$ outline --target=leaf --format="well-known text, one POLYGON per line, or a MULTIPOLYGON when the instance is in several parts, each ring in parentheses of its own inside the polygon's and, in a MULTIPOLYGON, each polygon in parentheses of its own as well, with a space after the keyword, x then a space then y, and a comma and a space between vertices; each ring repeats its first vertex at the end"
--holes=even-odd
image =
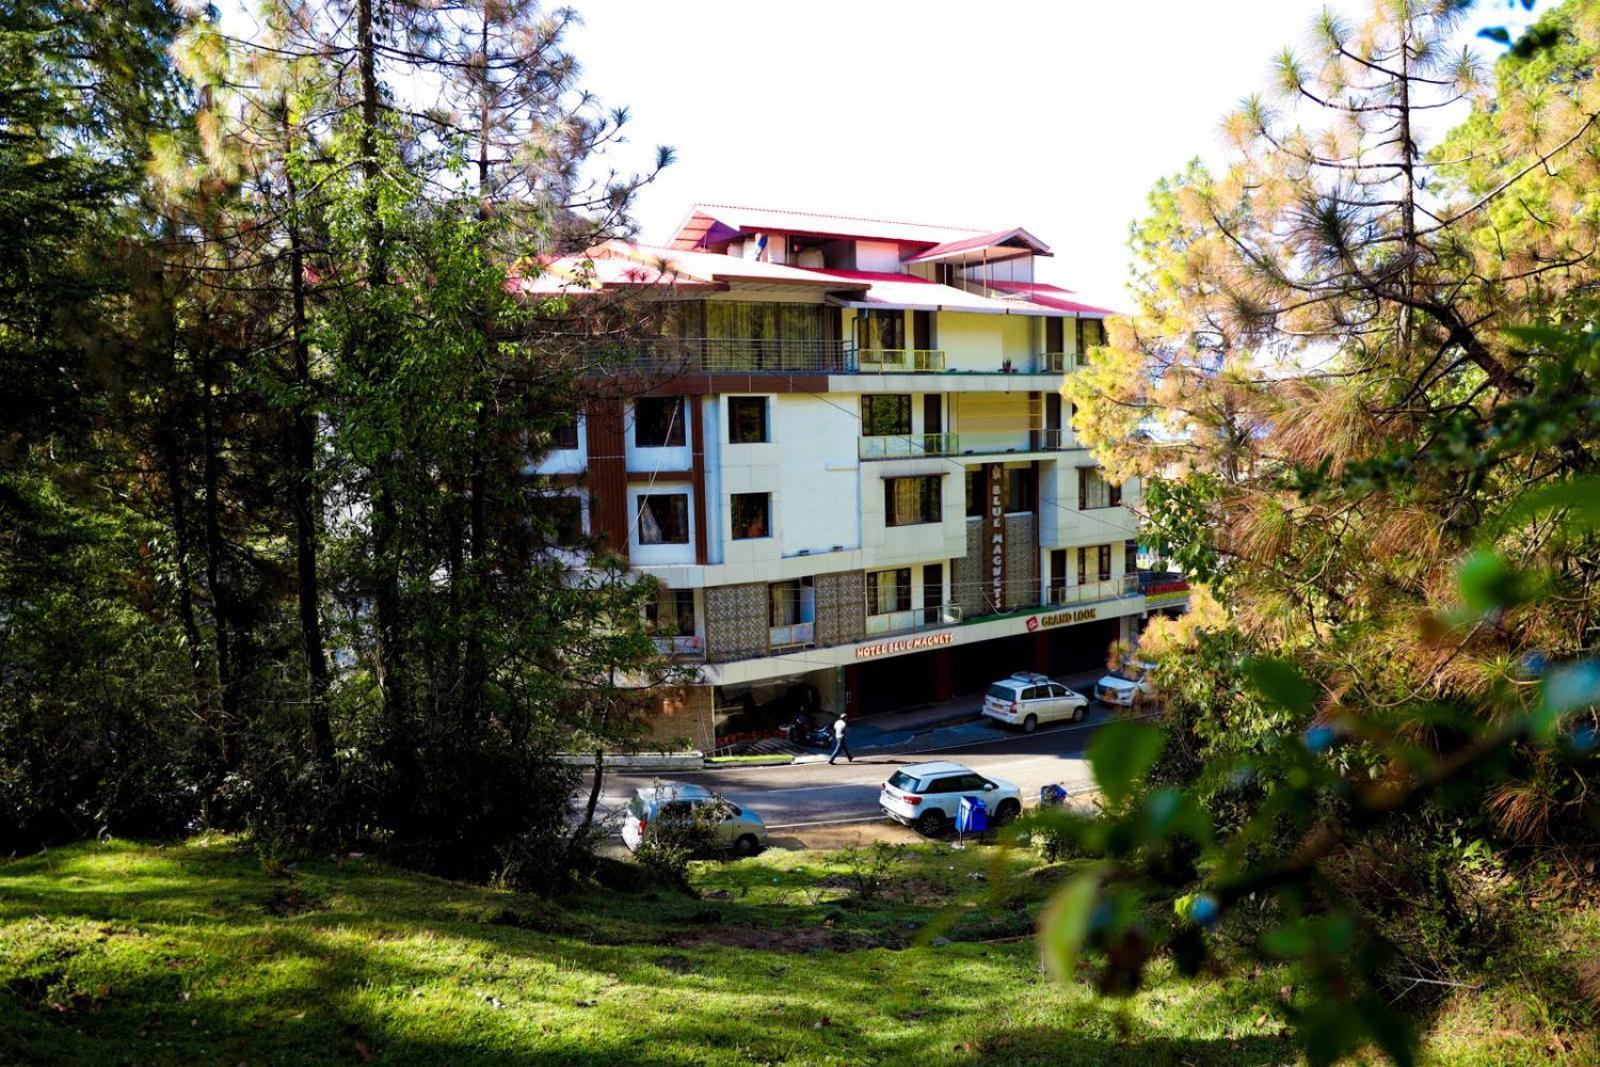
POLYGON ((1501 516, 1496 525, 1502 531, 1508 531, 1524 524, 1542 512, 1566 508, 1570 512, 1561 525, 1567 530, 1574 532, 1584 532, 1600 527, 1600 477, 1589 476, 1543 486, 1522 496, 1501 516))
POLYGON ((1315 699, 1315 690, 1294 666, 1283 660, 1263 657, 1250 657, 1245 660, 1244 669, 1255 688, 1271 703, 1305 716, 1311 713, 1315 699))
POLYGON ((1541 681, 1542 701, 1529 720, 1529 732, 1540 741, 1549 741, 1561 723, 1571 712, 1600 703, 1600 662, 1589 660, 1550 670, 1541 681))
POLYGON ((1097 867, 1078 876, 1054 897, 1042 916, 1040 933, 1044 960, 1054 976, 1061 981, 1072 981, 1077 958, 1086 940, 1101 881, 1101 870, 1097 867))
POLYGON ((1111 722, 1097 730, 1086 749, 1086 755, 1101 790, 1108 802, 1115 806, 1131 794, 1134 783, 1153 766, 1164 745, 1164 735, 1159 729, 1142 722, 1124 719, 1111 722))
POLYGON ((1482 549, 1473 553, 1462 566, 1458 576, 1459 591, 1464 607, 1473 614, 1480 615, 1515 604, 1520 598, 1520 576, 1501 555, 1491 550, 1482 549))

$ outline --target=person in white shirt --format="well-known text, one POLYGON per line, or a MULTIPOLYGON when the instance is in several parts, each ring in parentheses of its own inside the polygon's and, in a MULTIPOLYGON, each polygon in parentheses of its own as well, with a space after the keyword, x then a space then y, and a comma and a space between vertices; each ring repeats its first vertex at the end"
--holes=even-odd
POLYGON ((849 762, 853 762, 853 757, 848 748, 846 741, 847 722, 845 713, 841 712, 833 725, 834 737, 834 743, 828 763, 833 764, 842 753, 849 762))

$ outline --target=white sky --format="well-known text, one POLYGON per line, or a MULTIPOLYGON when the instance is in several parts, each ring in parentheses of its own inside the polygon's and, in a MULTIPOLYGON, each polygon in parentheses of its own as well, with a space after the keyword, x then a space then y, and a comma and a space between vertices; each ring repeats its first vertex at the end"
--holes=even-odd
MULTIPOLYGON (((1218 121, 1242 96, 1267 85, 1270 60, 1285 44, 1298 45, 1324 0, 1239 0, 1226 4, 1176 0, 987 0, 784 0, 572 0, 586 22, 568 41, 585 72, 581 83, 607 103, 631 108, 630 141, 613 155, 624 169, 646 166, 656 143, 674 145, 679 161, 639 198, 635 214, 645 240, 665 241, 693 201, 766 206, 999 229, 1021 224, 1053 247, 1040 277, 1124 308, 1129 224, 1142 214, 1152 183, 1194 158, 1219 154, 1218 121)), ((1468 26, 1522 23, 1501 1, 1485 0, 1468 26)), ((1333 0, 1333 8, 1354 19, 1367 11, 1366 0, 1333 0)))

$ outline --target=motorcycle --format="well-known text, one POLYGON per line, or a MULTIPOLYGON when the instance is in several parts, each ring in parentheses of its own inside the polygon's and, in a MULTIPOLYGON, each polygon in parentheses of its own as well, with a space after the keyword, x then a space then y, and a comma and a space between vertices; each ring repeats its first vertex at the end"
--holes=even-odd
POLYGON ((785 733, 788 740, 792 743, 806 747, 819 748, 828 747, 832 742, 832 733, 827 725, 817 725, 808 713, 800 713, 787 727, 785 733))

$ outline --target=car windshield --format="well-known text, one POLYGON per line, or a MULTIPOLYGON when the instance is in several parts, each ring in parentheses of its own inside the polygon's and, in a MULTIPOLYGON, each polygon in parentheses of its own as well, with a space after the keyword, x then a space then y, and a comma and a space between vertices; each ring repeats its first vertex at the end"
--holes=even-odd
POLYGON ((1015 692, 1011 687, 1000 684, 994 684, 987 690, 987 695, 1001 701, 1010 701, 1015 699, 1015 692))
POLYGON ((906 792, 915 792, 917 787, 917 780, 901 771, 896 771, 889 780, 889 785, 906 792))

